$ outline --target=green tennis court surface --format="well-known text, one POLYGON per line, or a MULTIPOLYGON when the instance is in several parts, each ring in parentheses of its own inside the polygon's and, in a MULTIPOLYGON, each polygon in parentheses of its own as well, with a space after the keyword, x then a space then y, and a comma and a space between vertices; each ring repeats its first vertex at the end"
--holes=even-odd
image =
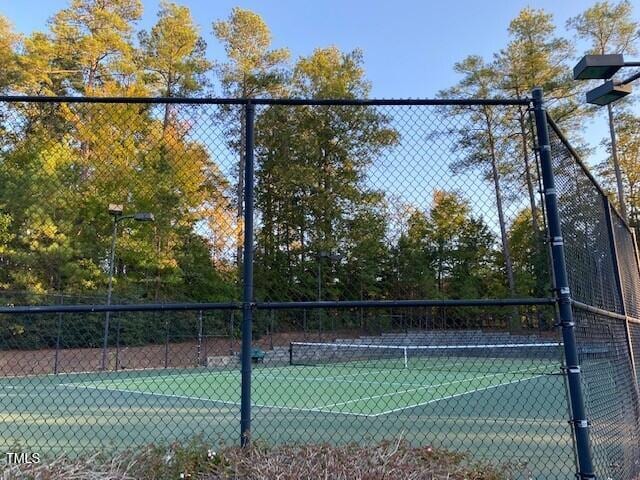
MULTIPOLYGON (((520 362, 511 365, 513 371, 492 373, 465 371, 464 365, 459 366, 460 371, 432 371, 418 367, 412 368, 390 368, 384 362, 368 362, 367 368, 358 365, 322 367, 306 366, 269 368, 254 378, 252 396, 254 406, 281 409, 299 410, 348 415, 379 416, 417 407, 435 402, 537 378, 551 369, 549 365, 520 362)), ((205 371, 168 375, 158 374, 138 377, 130 376, 126 378, 108 377, 86 382, 68 382, 59 385, 72 389, 84 389, 199 401, 223 404, 240 405, 239 393, 240 375, 238 371, 205 371)))
MULTIPOLYGON (((536 478, 565 478, 557 472, 571 472, 571 445, 564 396, 564 384, 556 363, 499 359, 493 364, 490 359, 457 360, 436 365, 411 361, 408 368, 386 360, 312 366, 255 366, 252 383, 253 416, 252 437, 268 443, 361 443, 401 437, 417 444, 428 444, 470 454, 475 458, 493 458, 497 448, 505 454, 504 461, 531 464, 536 478), (534 461, 528 456, 531 451, 547 453, 534 461), (544 391, 547 401, 531 402, 544 391)), ((200 435, 212 443, 234 444, 238 442, 240 372, 236 369, 196 368, 109 372, 5 378, 0 380, 0 425, 4 447, 8 452, 15 448, 52 454, 138 447, 149 443, 166 444, 200 435)))

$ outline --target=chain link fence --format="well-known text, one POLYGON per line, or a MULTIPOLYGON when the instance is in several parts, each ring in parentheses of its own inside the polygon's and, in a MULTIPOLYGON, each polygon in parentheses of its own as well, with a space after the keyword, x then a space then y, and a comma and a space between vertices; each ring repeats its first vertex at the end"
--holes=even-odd
POLYGON ((593 462, 595 470, 600 478, 636 478, 640 473, 640 404, 638 400, 638 383, 635 368, 637 342, 631 335, 638 327, 638 288, 640 280, 637 247, 634 234, 615 209, 609 198, 588 171, 557 126, 550 120, 552 162, 558 191, 569 283, 573 300, 572 305, 576 326, 579 362, 581 368, 586 414, 590 425, 593 462))
POLYGON ((600 478, 631 478, 638 473, 638 384, 633 362, 640 339, 637 300, 640 286, 635 239, 552 121, 548 123, 541 104, 527 100, 402 100, 56 99, 4 98, 0 104, 0 298, 0 372, 2 448, 53 455, 136 448, 150 442, 186 441, 198 435, 215 445, 256 440, 271 444, 370 443, 401 438, 500 466, 508 478, 593 478, 589 460, 600 478), (576 326, 567 320, 558 277, 560 262, 565 260, 576 326), (554 214, 561 220, 565 249, 554 240, 554 214), (549 174, 555 177, 558 204, 549 203, 549 174), (591 429, 581 423, 579 399, 583 402, 591 429), (545 149, 540 125, 550 131, 550 148, 545 149))

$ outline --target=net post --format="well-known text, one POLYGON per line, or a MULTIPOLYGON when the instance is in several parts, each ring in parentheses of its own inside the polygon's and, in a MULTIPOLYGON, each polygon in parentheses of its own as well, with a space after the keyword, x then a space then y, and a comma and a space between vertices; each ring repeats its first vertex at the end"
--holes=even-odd
POLYGON ((289 352, 289 365, 293 365, 293 342, 290 342, 289 345, 288 354, 289 352))
POLYGON ((164 356, 164 368, 166 369, 168 368, 169 354, 169 344, 170 336, 169 329, 170 327, 168 318, 165 318, 165 335, 164 356))
POLYGON ((578 466, 577 476, 580 480, 595 479, 589 435, 589 426, 586 414, 576 338, 570 291, 565 260, 565 253, 552 162, 547 116, 542 89, 538 87, 532 90, 532 103, 536 127, 536 132, 542 176, 544 201, 546 208, 547 223, 551 240, 551 247, 556 304, 563 339, 570 407, 578 466))
MULTIPOLYGON (((57 316, 56 329, 56 339, 54 361, 54 367, 53 371, 54 375, 58 375, 59 365, 59 361, 60 341, 62 326, 62 318, 63 314, 59 312, 57 316)), ((63 305, 64 301, 64 297, 61 292, 59 299, 59 304, 63 305)))
POLYGON ((408 347, 405 346, 403 349, 404 361, 404 367, 407 368, 408 368, 408 347))
POLYGON ((252 372, 251 357, 253 313, 253 280, 254 202, 254 121, 255 105, 249 101, 244 105, 245 113, 244 133, 245 137, 244 204, 244 219, 243 284, 241 362, 240 444, 243 448, 250 445, 251 420, 251 378, 252 372))
POLYGON ((197 343, 197 366, 199 367, 203 365, 202 360, 202 350, 203 328, 203 314, 202 310, 198 310, 198 320, 197 343))

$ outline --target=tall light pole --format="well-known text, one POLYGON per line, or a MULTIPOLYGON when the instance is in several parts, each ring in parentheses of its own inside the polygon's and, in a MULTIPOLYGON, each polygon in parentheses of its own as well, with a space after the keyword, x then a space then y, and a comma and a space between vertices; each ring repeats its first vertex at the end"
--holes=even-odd
POLYGON ((614 127, 612 103, 631 93, 631 83, 640 78, 640 72, 633 75, 621 81, 615 81, 611 78, 623 67, 640 67, 640 62, 625 62, 622 54, 608 54, 604 55, 585 55, 573 69, 573 76, 575 80, 586 80, 599 79, 604 80, 603 84, 587 92, 586 97, 587 103, 603 106, 607 105, 611 143, 611 151, 616 181, 618 202, 620 207, 620 211, 625 220, 628 220, 624 195, 622 176, 618 158, 616 132, 614 127))
MULTIPOLYGON (((113 222, 112 237, 108 269, 109 267, 107 301, 106 305, 111 305, 114 270, 115 251, 118 228, 118 224, 122 221, 130 219, 141 222, 153 222, 155 219, 153 213, 140 212, 130 215, 123 215, 124 207, 120 204, 110 204, 108 208, 109 213, 113 218, 113 222)), ((108 337, 111 312, 107 311, 105 315, 104 331, 101 364, 101 369, 106 371, 107 361, 108 337)))

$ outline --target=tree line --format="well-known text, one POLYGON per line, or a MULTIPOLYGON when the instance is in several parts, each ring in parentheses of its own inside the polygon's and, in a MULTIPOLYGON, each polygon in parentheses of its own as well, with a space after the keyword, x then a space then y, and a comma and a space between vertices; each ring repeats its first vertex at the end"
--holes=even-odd
MULTIPOLYGON (((397 124, 403 112, 372 107, 274 106, 258 109, 256 117, 256 297, 261 300, 367 299, 520 297, 548 295, 548 261, 528 112, 523 108, 448 106, 432 112, 432 117, 405 117, 405 123, 440 119, 427 141, 451 144, 447 162, 437 174, 461 177, 462 189, 430 188, 421 204, 396 203, 385 182, 372 182, 369 172, 382 157, 407 142, 397 124), (463 183, 477 176, 487 189, 481 209, 463 183)), ((5 303, 19 303, 25 292, 35 297, 55 293, 105 298, 112 224, 106 205, 124 203, 128 212, 152 211, 156 221, 148 224, 127 223, 117 241, 114 294, 117 301, 220 301, 240 298, 243 224, 244 110, 229 105, 205 109, 186 105, 40 104, 3 104, 0 114, 0 285, 5 303)), ((24 36, 14 32, 8 19, 0 17, 0 92, 7 94, 99 96, 208 96, 216 86, 227 97, 366 98, 370 93, 362 50, 344 52, 335 47, 317 48, 310 55, 292 60, 289 50, 273 48, 270 29, 258 14, 239 8, 211 25, 211 35, 224 47, 225 59, 207 59, 205 40, 187 7, 163 0, 155 24, 147 31, 135 30, 142 13, 141 0, 74 0, 50 19, 47 30, 24 36)), ((442 98, 527 98, 534 86, 544 87, 553 117, 580 147, 584 122, 595 112, 582 105, 583 85, 572 80, 570 68, 578 55, 574 39, 560 35, 549 12, 526 7, 508 24, 509 43, 489 60, 473 54, 454 64, 460 82, 438 94, 442 98)), ((633 53, 639 32, 628 0, 619 3, 599 2, 567 23, 577 36, 592 42, 594 51, 633 53)), ((632 224, 638 216, 638 118, 625 106, 617 113, 619 160, 632 224)), ((599 170, 609 187, 616 178, 613 155, 599 170)))

